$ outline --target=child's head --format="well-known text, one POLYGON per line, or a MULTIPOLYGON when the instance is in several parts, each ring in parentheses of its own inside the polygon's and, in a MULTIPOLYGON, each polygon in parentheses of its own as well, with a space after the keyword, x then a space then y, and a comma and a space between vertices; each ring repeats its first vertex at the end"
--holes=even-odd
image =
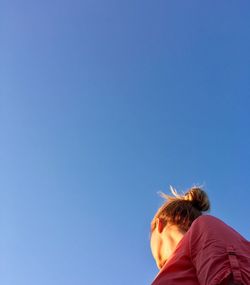
POLYGON ((207 194, 199 187, 192 187, 183 195, 179 195, 171 186, 172 197, 161 192, 161 195, 166 201, 157 211, 151 223, 151 250, 159 268, 166 262, 166 260, 173 251, 176 244, 176 240, 180 239, 188 230, 195 219, 202 215, 202 213, 210 209, 210 203, 207 194))

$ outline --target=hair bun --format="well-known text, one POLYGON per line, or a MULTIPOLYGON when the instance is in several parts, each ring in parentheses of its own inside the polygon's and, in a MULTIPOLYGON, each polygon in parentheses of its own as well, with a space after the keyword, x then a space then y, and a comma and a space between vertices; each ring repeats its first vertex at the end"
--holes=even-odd
POLYGON ((190 201, 194 207, 201 211, 208 211, 210 208, 210 203, 207 195, 205 191, 198 187, 193 187, 187 191, 184 196, 184 199, 190 201))

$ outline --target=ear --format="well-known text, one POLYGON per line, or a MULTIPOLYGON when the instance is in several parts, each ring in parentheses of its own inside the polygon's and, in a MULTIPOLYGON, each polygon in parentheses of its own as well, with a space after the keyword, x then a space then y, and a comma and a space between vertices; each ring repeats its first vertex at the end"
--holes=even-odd
POLYGON ((158 233, 162 233, 163 229, 164 229, 164 225, 162 220, 158 218, 156 220, 156 228, 158 232, 158 233))

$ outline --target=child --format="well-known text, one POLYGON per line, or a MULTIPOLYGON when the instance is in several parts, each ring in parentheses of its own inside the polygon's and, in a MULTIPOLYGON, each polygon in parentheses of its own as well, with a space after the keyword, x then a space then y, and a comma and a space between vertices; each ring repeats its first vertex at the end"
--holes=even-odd
POLYGON ((166 201, 159 209, 152 220, 151 227, 151 250, 157 265, 160 271, 151 285, 233 285, 235 284, 250 285, 250 243, 237 232, 220 220, 212 216, 202 214, 210 209, 210 203, 206 193, 200 187, 193 187, 183 196, 177 194, 177 192, 171 188, 174 197, 162 194, 166 201))

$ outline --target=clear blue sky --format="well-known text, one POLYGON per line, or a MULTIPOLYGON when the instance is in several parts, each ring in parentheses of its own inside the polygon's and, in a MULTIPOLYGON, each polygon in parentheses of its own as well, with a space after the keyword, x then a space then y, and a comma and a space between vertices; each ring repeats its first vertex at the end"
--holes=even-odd
POLYGON ((157 272, 149 247, 149 228, 151 219, 162 201, 156 191, 167 191, 170 184, 182 191, 195 184, 204 184, 212 203, 212 214, 222 219, 250 240, 249 204, 250 170, 250 80, 250 1, 208 1, 86 0, 60 1, 2 0, 0 10, 1 59, 0 80, 0 132, 1 221, 0 248, 0 283, 4 285, 114 285, 149 285, 157 272))

